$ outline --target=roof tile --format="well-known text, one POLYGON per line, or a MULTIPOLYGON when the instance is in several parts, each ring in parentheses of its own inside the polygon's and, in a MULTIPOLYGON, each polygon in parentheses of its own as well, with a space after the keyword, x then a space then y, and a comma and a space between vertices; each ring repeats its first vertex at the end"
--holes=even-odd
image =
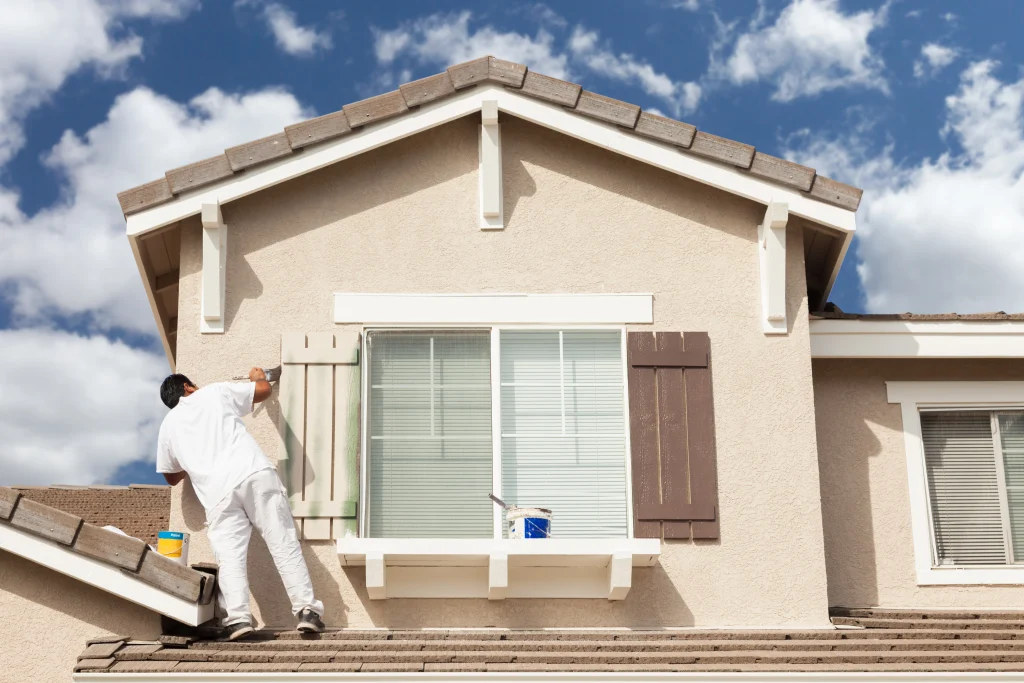
POLYGON ((859 205, 863 191, 854 187, 823 176, 817 176, 810 190, 811 196, 826 202, 851 210, 856 210, 859 205))
POLYGON ((731 140, 700 131, 697 131, 689 151, 695 154, 719 161, 728 163, 744 169, 749 168, 752 162, 755 150, 753 146, 731 140))
POLYGON ((688 149, 692 144, 697 129, 690 124, 678 121, 646 112, 641 112, 635 128, 637 134, 688 149))
POLYGON ((282 132, 264 138, 229 148, 225 152, 233 171, 239 171, 263 162, 289 155, 292 151, 286 134, 282 132))
POLYGON ((344 105, 343 110, 351 126, 356 127, 374 123, 408 111, 408 107, 400 90, 394 91, 373 97, 352 104, 344 105))
POLYGON ((351 127, 343 110, 335 112, 286 127, 285 133, 293 150, 341 136, 351 132, 351 127))
POLYGON ((234 172, 226 154, 222 153, 213 157, 168 171, 165 175, 170 187, 171 192, 176 195, 186 191, 201 187, 231 176, 234 172))
POLYGON ((76 664, 74 668, 76 672, 82 671, 99 670, 104 670, 112 666, 116 660, 112 657, 105 658, 100 658, 80 659, 76 664))
POLYGON ((120 529, 130 536, 141 539, 149 543, 156 543, 158 531, 167 530, 169 522, 171 490, 169 486, 159 486, 152 488, 139 488, 119 487, 115 489, 100 489, 93 487, 82 489, 59 489, 48 487, 17 488, 26 498, 83 518, 85 522, 99 526, 111 525, 120 529))
POLYGON ((524 65, 509 61, 503 60, 490 56, 488 59, 488 79, 515 88, 520 88, 523 84, 525 76, 528 68, 524 65))
POLYGON ((814 169, 783 159, 757 151, 756 150, 749 171, 753 175, 793 187, 802 191, 809 191, 813 184, 816 174, 814 169))
POLYGON ((450 66, 447 71, 456 90, 460 90, 471 86, 488 79, 489 75, 489 57, 482 57, 470 61, 450 66))
POLYGON ((447 71, 415 81, 399 85, 399 89, 403 96, 408 107, 418 106, 452 95, 456 91, 447 71))
POLYGON ((106 658, 111 656, 120 649, 126 641, 120 640, 107 643, 97 643, 88 645, 86 649, 79 655, 78 659, 87 659, 106 658))
POLYGON ((574 111, 584 115, 627 128, 632 129, 636 126, 640 111, 640 107, 629 103, 585 90, 582 90, 574 111))
POLYGON ((124 215, 129 215, 169 200, 174 197, 166 177, 123 191, 117 195, 124 215))
POLYGON ((571 108, 575 107, 579 99, 582 89, 580 85, 534 72, 528 71, 519 92, 540 99, 571 108))

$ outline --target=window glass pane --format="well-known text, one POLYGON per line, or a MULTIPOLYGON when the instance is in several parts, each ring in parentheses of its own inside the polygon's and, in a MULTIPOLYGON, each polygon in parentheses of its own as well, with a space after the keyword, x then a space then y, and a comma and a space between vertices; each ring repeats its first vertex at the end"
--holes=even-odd
POLYGON ((368 333, 369 369, 369 529, 371 537, 491 537, 493 533, 492 503, 488 498, 492 485, 491 389, 490 382, 490 332, 377 331, 368 333))
POLYGON ((1002 452, 1003 457, 1014 558, 1018 562, 1024 561, 1024 413, 1000 413, 998 417, 1002 452))
POLYGON ((501 331, 500 338, 502 441, 502 496, 509 503, 553 509, 552 537, 623 537, 627 535, 625 455, 625 417, 621 333, 617 331, 501 331))
POLYGON ((990 413, 982 411, 921 412, 921 419, 929 493, 939 565, 1006 564, 1006 558, 990 413))

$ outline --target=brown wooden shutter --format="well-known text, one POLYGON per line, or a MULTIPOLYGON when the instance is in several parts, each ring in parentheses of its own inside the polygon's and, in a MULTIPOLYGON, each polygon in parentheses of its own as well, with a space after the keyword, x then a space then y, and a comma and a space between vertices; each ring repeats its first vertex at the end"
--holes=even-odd
POLYGON ((630 427, 634 517, 634 535, 639 538, 695 539, 714 539, 719 537, 715 438, 709 336, 702 332, 628 332, 630 427))

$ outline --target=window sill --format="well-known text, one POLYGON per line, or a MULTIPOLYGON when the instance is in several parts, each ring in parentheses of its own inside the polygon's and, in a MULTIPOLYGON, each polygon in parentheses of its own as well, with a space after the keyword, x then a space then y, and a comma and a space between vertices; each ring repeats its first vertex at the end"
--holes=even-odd
POLYGON ((660 555, 660 539, 410 539, 342 538, 336 542, 342 566, 365 565, 367 589, 370 599, 403 598, 484 598, 495 600, 510 598, 596 598, 621 601, 629 593, 633 566, 655 566, 660 555))
POLYGON ((943 567, 934 567, 919 569, 917 573, 917 583, 922 586, 933 585, 1024 585, 1024 565, 1012 566, 975 568, 943 567))

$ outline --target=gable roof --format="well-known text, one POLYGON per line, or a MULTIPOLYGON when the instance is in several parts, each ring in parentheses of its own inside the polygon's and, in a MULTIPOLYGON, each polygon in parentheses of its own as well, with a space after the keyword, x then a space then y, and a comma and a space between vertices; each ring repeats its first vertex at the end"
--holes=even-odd
POLYGON ((214 574, 185 566, 154 551, 141 539, 116 533, 85 521, 79 516, 39 502, 12 488, 0 486, 0 550, 4 550, 187 624, 197 625, 213 617, 214 574))
POLYGON ((611 124, 640 136, 671 145, 680 151, 732 166, 758 178, 796 190, 813 199, 855 212, 859 206, 862 190, 817 174, 814 169, 757 151, 753 146, 697 130, 693 125, 643 111, 639 106, 585 90, 579 85, 531 71, 524 65, 489 56, 449 67, 445 72, 400 85, 397 90, 343 106, 341 110, 286 127, 282 132, 226 149, 222 154, 166 172, 165 177, 119 193, 118 198, 126 216, 172 201, 176 196, 233 176, 250 168, 292 155, 311 145, 349 135, 364 126, 405 114, 421 106, 453 96, 460 90, 487 83, 503 86, 524 95, 562 106, 573 113, 611 124))

